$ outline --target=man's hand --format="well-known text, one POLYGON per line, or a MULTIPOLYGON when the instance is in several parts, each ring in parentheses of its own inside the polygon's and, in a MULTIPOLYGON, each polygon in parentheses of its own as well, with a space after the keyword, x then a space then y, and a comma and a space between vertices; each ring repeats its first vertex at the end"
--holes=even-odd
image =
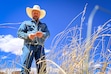
POLYGON ((29 36, 29 39, 33 40, 35 38, 35 34, 29 34, 28 38, 29 36))
POLYGON ((38 32, 37 31, 35 35, 37 36, 35 37, 42 38, 43 37, 43 33, 39 31, 38 32))

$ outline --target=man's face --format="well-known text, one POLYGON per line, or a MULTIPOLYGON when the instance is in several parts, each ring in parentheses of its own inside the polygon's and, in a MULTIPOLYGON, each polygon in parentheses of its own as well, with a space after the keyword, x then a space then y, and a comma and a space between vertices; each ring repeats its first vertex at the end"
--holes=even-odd
POLYGON ((40 11, 34 10, 32 12, 32 17, 35 21, 39 20, 40 15, 40 11))

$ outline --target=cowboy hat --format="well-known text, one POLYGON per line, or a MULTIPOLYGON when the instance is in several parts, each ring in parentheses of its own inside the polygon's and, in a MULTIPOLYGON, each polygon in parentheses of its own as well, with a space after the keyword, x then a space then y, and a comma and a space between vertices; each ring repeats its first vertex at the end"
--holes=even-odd
POLYGON ((45 17, 46 13, 46 11, 39 8, 41 7, 38 5, 34 5, 33 8, 27 7, 26 10, 27 15, 31 18, 32 18, 32 11, 35 10, 40 11, 40 18, 38 19, 43 19, 41 18, 45 17))

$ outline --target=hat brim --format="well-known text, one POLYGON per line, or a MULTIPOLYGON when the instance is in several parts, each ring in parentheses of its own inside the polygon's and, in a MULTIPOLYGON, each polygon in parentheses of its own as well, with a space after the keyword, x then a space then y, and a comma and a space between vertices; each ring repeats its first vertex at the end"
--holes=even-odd
MULTIPOLYGON (((31 18, 32 18, 32 11, 35 10, 37 10, 32 8, 27 7, 26 10, 27 15, 31 18)), ((36 11, 40 11, 40 18, 38 19, 41 19, 45 17, 46 13, 46 11, 44 10, 38 10, 36 11)))

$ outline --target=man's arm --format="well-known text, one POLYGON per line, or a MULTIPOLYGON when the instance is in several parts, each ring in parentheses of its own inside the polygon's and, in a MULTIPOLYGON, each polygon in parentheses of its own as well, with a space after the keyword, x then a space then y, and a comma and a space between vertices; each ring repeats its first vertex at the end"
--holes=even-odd
POLYGON ((28 35, 27 31, 26 24, 24 21, 20 26, 17 33, 18 37, 24 39, 28 39, 28 35))
POLYGON ((43 38, 45 39, 49 37, 50 35, 50 33, 46 24, 44 24, 45 26, 43 34, 43 38))

